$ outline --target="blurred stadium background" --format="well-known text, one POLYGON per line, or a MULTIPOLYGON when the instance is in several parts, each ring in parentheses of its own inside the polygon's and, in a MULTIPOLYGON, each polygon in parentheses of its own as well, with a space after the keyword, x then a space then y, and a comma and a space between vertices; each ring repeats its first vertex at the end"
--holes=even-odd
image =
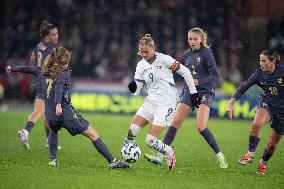
MULTIPOLYGON (((127 93, 127 84, 133 76, 136 64, 139 59, 137 52, 137 43, 144 34, 150 33, 155 40, 158 51, 171 55, 179 60, 182 54, 187 48, 187 32, 190 28, 198 26, 203 28, 209 35, 209 42, 213 50, 220 73, 220 79, 217 91, 217 98, 224 95, 230 95, 250 74, 258 65, 259 53, 265 49, 273 49, 282 55, 282 63, 284 56, 284 0, 228 0, 224 1, 198 0, 165 0, 161 1, 139 0, 59 0, 39 1, 21 0, 2 0, 0 8, 0 88, 1 108, 5 110, 15 103, 24 102, 31 104, 33 100, 33 95, 30 83, 32 78, 28 75, 22 74, 5 75, 5 65, 29 65, 29 59, 32 52, 39 40, 39 29, 41 22, 45 19, 58 26, 60 44, 73 51, 73 83, 75 91, 107 93, 127 93)), ((257 89, 247 94, 252 96, 252 105, 255 100, 257 89)), ((182 79, 178 78, 177 86, 182 86, 182 79)), ((92 110, 92 108, 81 107, 82 110, 92 110)), ((111 96, 109 101, 116 101, 111 96)))

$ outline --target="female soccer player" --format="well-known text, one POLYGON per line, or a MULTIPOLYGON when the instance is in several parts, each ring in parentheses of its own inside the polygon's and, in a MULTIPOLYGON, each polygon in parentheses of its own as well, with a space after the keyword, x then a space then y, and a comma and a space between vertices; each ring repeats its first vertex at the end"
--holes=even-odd
MULTIPOLYGON (((56 26, 46 21, 43 21, 41 25, 40 30, 41 41, 37 46, 33 52, 30 60, 32 63, 33 61, 35 66, 41 67, 42 63, 56 45, 58 42, 58 30, 56 26)), ((41 84, 37 82, 39 82, 38 78, 34 75, 33 81, 33 85, 35 89, 36 95, 34 110, 29 116, 25 128, 22 129, 18 131, 18 135, 24 147, 27 151, 30 147, 28 142, 28 138, 29 134, 38 120, 43 115, 45 106, 44 101, 44 93, 43 95, 40 88, 41 84)), ((49 133, 49 127, 44 117, 46 136, 48 137, 49 133)), ((61 148, 59 145, 59 149, 61 148)))
POLYGON ((135 73, 134 80, 128 86, 131 92, 135 95, 139 94, 143 84, 145 82, 147 86, 147 90, 148 94, 144 102, 134 117, 130 126, 127 137, 125 139, 125 143, 135 143, 135 139, 143 127, 152 121, 152 125, 146 137, 145 141, 148 146, 168 156, 168 163, 169 169, 174 169, 176 162, 174 149, 170 146, 157 139, 166 126, 169 126, 172 120, 172 117, 175 111, 178 98, 178 94, 175 85, 172 72, 175 71, 184 78, 185 82, 188 87, 189 93, 192 94, 191 100, 194 105, 198 106, 201 100, 197 94, 193 79, 189 69, 184 66, 171 57, 171 56, 156 52, 153 38, 147 33, 139 42, 139 50, 138 54, 142 56, 142 60, 138 62, 135 73))
POLYGON ((114 157, 100 138, 100 137, 96 130, 90 126, 89 122, 82 117, 73 107, 71 103, 70 92, 70 83, 71 71, 68 69, 71 58, 71 52, 62 47, 54 48, 50 54, 43 63, 42 68, 38 67, 19 67, 11 68, 9 65, 6 69, 8 74, 11 71, 16 71, 26 73, 30 73, 36 75, 39 80, 41 80, 41 86, 42 94, 44 94, 45 108, 45 115, 50 128, 50 133, 48 138, 50 157, 49 166, 58 166, 57 154, 58 144, 58 132, 62 127, 68 130, 69 133, 73 136, 79 134, 81 134, 89 138, 99 153, 103 155, 109 163, 110 168, 128 168, 129 164, 125 162, 118 160, 114 157))
MULTIPOLYGON (((200 28, 194 28, 188 31, 188 37, 189 49, 185 52, 181 63, 190 69, 195 83, 198 94, 202 97, 201 104, 198 109, 196 116, 196 127, 198 131, 204 138, 210 146, 214 151, 219 162, 221 168, 227 168, 228 164, 223 154, 218 146, 217 142, 211 132, 206 126, 209 116, 210 109, 212 105, 212 101, 215 91, 215 87, 219 77, 215 60, 212 52, 207 43, 207 34, 200 28)), ((171 145, 175 137, 177 131, 182 125, 183 121, 187 118, 190 113, 194 111, 195 106, 190 100, 191 96, 187 85, 184 85, 183 92, 182 90, 181 100, 178 105, 175 113, 173 117, 173 121, 167 132, 163 141, 166 145, 171 145)), ((145 158, 152 162, 156 164, 162 164, 163 155, 158 153, 157 155, 153 155, 145 154, 145 158)))
MULTIPOLYGON (((265 174, 266 170, 266 164, 275 151, 276 147, 284 133, 284 76, 284 65, 277 65, 280 61, 280 56, 275 52, 268 50, 264 50, 260 55, 260 66, 249 78, 249 79, 240 86, 230 100, 227 106, 227 113, 230 120, 233 116, 233 106, 236 100, 238 100, 243 93, 249 89, 252 85, 256 84, 263 89, 263 93, 259 104, 251 131, 251 135, 249 139, 249 153, 252 151, 254 152, 258 143, 259 139, 259 133, 263 124, 269 120, 271 120, 270 126, 271 126, 267 147, 265 149, 262 157, 258 166, 257 174, 265 174)), ((253 155, 250 154, 253 158, 253 155)))

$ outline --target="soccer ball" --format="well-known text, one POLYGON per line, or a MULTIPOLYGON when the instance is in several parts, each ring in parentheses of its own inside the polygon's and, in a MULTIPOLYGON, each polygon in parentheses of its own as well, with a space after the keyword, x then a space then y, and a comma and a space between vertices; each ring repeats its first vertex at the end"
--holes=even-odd
POLYGON ((137 161, 140 157, 141 155, 141 151, 139 147, 135 144, 128 143, 126 144, 125 144, 121 150, 121 155, 123 160, 129 163, 133 163, 137 161))

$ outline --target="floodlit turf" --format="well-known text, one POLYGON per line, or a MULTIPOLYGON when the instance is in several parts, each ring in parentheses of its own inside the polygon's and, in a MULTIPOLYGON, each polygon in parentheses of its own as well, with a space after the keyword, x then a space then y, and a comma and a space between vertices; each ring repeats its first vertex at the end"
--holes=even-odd
MULTIPOLYGON (((252 165, 242 166, 237 164, 237 160, 246 152, 249 130, 251 126, 251 121, 227 120, 221 120, 211 119, 208 124, 219 144, 229 163, 229 168, 225 170, 220 169, 213 152, 203 138, 198 133, 195 128, 195 122, 191 117, 184 123, 173 144, 176 148, 177 166, 176 171, 168 171, 164 160, 162 167, 150 163, 142 157, 139 161, 133 164, 130 170, 109 170, 108 165, 104 158, 99 155, 88 139, 80 135, 73 137, 63 128, 59 133, 59 143, 62 147, 58 155, 60 166, 55 168, 48 167, 48 151, 45 147, 46 138, 41 120, 29 135, 31 150, 27 151, 21 146, 16 134, 26 121, 28 112, 0 112, 0 188, 69 188, 98 188, 102 189, 115 188, 141 188, 145 189, 160 188, 268 188, 284 188, 284 143, 282 139, 276 152, 267 166, 267 174, 263 176, 256 175, 257 164, 266 144, 269 129, 267 125, 263 130, 263 136, 257 151, 257 159, 252 165)), ((83 114, 98 131, 105 142, 115 156, 120 157, 120 150, 132 117, 124 115, 92 114, 83 114)), ((138 137, 137 142, 143 154, 152 151, 144 144, 144 139, 150 126, 146 126, 138 137)))

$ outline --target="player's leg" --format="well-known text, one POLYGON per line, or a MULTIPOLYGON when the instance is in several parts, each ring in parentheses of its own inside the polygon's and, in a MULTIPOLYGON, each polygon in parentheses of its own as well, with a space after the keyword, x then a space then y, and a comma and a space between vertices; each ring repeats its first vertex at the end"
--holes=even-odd
POLYGON ((243 165, 247 165, 248 163, 252 163, 254 160, 255 152, 257 148, 258 144, 260 140, 261 130, 264 125, 268 122, 269 122, 270 118, 268 111, 264 108, 258 108, 255 115, 252 127, 250 133, 249 137, 248 152, 241 158, 240 158, 238 162, 243 165))
MULTIPOLYGON (((73 136, 79 134, 81 134, 89 138, 96 149, 99 153, 105 157, 105 158, 109 163, 111 168, 127 168, 130 166, 125 162, 123 162, 116 159, 112 154, 107 147, 100 138, 99 134, 98 133, 94 128, 90 126, 89 122, 83 118, 80 114, 76 113, 76 118, 72 120, 64 120, 64 122, 63 127, 68 130, 69 133, 73 136)), ((50 140, 49 143, 50 145, 50 140)))
POLYGON ((266 164, 274 153, 277 146, 282 136, 282 132, 281 134, 279 134, 273 129, 270 129, 270 133, 269 135, 268 142, 267 146, 264 151, 262 157, 258 166, 257 174, 265 174, 266 170, 266 164))
POLYGON ((33 128, 35 124, 42 115, 43 115, 45 106, 44 101, 43 99, 37 98, 36 98, 35 102, 34 109, 33 113, 29 115, 28 120, 25 126, 25 128, 18 131, 18 135, 20 139, 22 144, 23 144, 24 148, 28 150, 30 148, 29 145, 28 140, 28 136, 31 131, 33 128))
POLYGON ((177 130, 181 127, 183 122, 192 111, 192 108, 186 104, 182 103, 179 103, 176 109, 176 111, 173 117, 173 120, 170 127, 169 128, 164 138, 163 142, 168 145, 171 145, 175 138, 177 130))
MULTIPOLYGON (((47 139, 46 142, 47 140, 46 147, 47 148, 49 148, 48 138, 50 133, 50 128, 47 120, 44 114, 43 115, 44 126, 45 130, 47 139)), ((62 148, 59 144, 58 147, 59 150, 62 149, 62 148)))
POLYGON ((147 103, 143 103, 143 104, 139 109, 134 117, 133 116, 132 122, 129 128, 128 133, 124 141, 124 145, 126 143, 135 143, 135 140, 138 135, 143 127, 147 125, 149 122, 149 121, 153 119, 153 116, 151 112, 152 106, 151 104, 147 103))
MULTIPOLYGON (((175 168, 176 163, 175 154, 174 148, 171 146, 166 144, 160 140, 156 139, 161 134, 164 129, 172 123, 173 117, 175 113, 176 104, 174 103, 164 106, 159 106, 154 109, 154 118, 153 123, 148 133, 145 141, 147 145, 151 148, 153 148, 158 151, 162 154, 167 156, 167 160, 168 166, 170 170, 175 168)), ((155 163, 155 162, 148 159, 146 154, 144 155, 146 159, 147 159, 152 162, 155 163)), ((156 164, 160 164, 158 163, 156 162, 156 164)), ((162 162, 161 160, 160 163, 162 162)))
POLYGON ((223 168, 227 168, 228 166, 228 164, 225 158, 225 157, 219 148, 219 147, 215 138, 210 130, 206 127, 209 116, 210 109, 207 105, 203 104, 199 105, 199 108, 197 112, 196 119, 196 127, 198 131, 203 137, 207 142, 212 149, 213 149, 220 164, 220 167, 223 168))
POLYGON ((98 133, 94 128, 89 125, 89 126, 82 134, 90 139, 92 142, 97 151, 102 155, 103 155, 108 162, 110 167, 113 168, 128 168, 129 166, 129 164, 127 163, 116 159, 101 139, 98 133))
POLYGON ((53 120, 49 120, 48 122, 50 127, 50 132, 48 136, 48 142, 49 148, 50 160, 49 165, 52 166, 57 166, 59 165, 57 156, 58 146, 58 132, 61 128, 61 122, 53 120))
MULTIPOLYGON (((164 138, 163 143, 169 146, 171 145, 175 138, 177 130, 180 128, 183 122, 192 111, 191 107, 186 104, 182 103, 179 103, 173 116, 173 119, 171 125, 167 131, 167 132, 164 138)), ((149 161, 155 164, 160 165, 162 164, 163 159, 164 155, 162 153, 159 153, 155 154, 144 154, 144 157, 149 161)))
MULTIPOLYGON (((145 140, 145 142, 149 147, 154 149, 167 156, 168 158, 168 165, 170 170, 175 168, 176 162, 175 156, 175 152, 173 147, 168 145, 157 139, 157 137, 161 134, 164 129, 165 128, 154 124, 153 124, 149 131, 145 140)), ((158 164, 160 163, 155 163, 158 164)))

